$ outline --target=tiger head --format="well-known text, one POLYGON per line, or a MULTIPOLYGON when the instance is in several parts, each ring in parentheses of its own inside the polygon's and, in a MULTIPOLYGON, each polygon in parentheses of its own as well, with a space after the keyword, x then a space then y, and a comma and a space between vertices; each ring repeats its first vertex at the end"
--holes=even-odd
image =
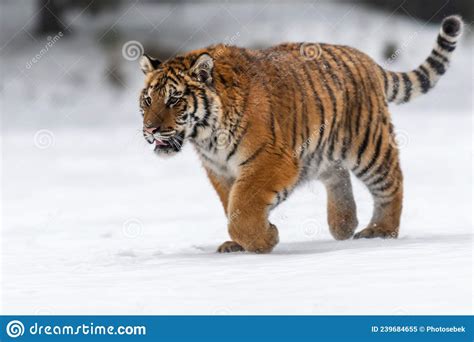
POLYGON ((220 100, 214 88, 212 75, 214 66, 213 58, 208 53, 202 53, 185 56, 179 56, 162 63, 155 59, 143 54, 140 60, 140 66, 145 75, 145 86, 140 95, 140 108, 143 118, 143 133, 146 141, 154 146, 154 151, 157 155, 166 156, 175 154, 181 150, 184 142, 188 139, 202 140, 209 137, 220 110, 220 100))

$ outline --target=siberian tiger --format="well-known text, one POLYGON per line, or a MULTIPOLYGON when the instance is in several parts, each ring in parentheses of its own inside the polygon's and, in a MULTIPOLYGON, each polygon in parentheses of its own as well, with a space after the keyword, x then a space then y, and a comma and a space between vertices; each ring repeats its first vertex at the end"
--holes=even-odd
POLYGON ((259 253, 269 253, 279 241, 277 228, 268 219, 269 212, 288 197, 295 188, 308 180, 317 179, 322 181, 327 191, 328 224, 331 233, 336 240, 352 238, 394 238, 398 236, 402 207, 403 179, 388 106, 388 102, 405 103, 430 90, 445 72, 462 31, 463 22, 459 16, 451 16, 444 19, 435 45, 428 58, 415 70, 408 72, 387 71, 362 52, 350 47, 325 44, 288 43, 261 50, 254 50, 232 46, 217 45, 183 54, 162 62, 145 55, 139 61, 145 76, 145 86, 140 95, 140 106, 143 117, 143 134, 148 143, 154 144, 154 152, 161 157, 178 153, 187 140, 192 143, 223 205, 228 221, 228 231, 231 239, 218 248, 219 252, 249 251, 259 253), (358 223, 350 178, 350 171, 365 184, 374 197, 373 217, 367 227, 354 235, 358 223))

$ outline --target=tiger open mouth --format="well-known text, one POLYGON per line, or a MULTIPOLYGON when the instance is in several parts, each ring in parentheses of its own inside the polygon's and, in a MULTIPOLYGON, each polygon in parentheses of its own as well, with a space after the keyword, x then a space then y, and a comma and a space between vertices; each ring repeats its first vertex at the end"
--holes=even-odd
POLYGON ((184 138, 184 134, 178 133, 177 135, 164 137, 160 136, 159 138, 154 135, 149 135, 145 137, 146 141, 151 145, 155 153, 173 153, 178 152, 181 150, 184 138))
POLYGON ((155 139, 154 142, 155 146, 155 150, 156 148, 160 148, 169 147, 171 145, 170 142, 169 142, 165 140, 155 139))
POLYGON ((154 152, 163 152, 168 153, 173 152, 177 152, 179 151, 181 146, 172 138, 169 138, 165 140, 163 139, 158 139, 154 138, 154 140, 152 143, 154 152))

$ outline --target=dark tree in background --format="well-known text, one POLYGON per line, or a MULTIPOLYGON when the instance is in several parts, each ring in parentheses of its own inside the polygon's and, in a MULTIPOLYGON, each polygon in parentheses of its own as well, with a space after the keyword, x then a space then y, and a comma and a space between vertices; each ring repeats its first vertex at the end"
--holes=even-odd
POLYGON ((39 12, 36 23, 36 32, 38 35, 57 34, 60 30, 64 34, 71 32, 71 29, 67 25, 65 17, 66 12, 75 9, 86 12, 91 15, 96 15, 100 14, 104 11, 116 9, 122 4, 122 0, 37 0, 36 5, 39 12))
POLYGON ((409 0, 366 0, 366 4, 371 4, 384 9, 390 12, 397 10, 396 14, 409 15, 414 16, 426 21, 439 22, 445 17, 452 14, 458 14, 462 15, 465 21, 470 22, 474 21, 474 8, 472 0, 409 0))
POLYGON ((61 18, 63 17, 64 12, 67 8, 69 2, 58 0, 38 0, 37 4, 39 12, 37 19, 36 30, 37 35, 57 34, 60 30, 63 34, 66 28, 61 18))

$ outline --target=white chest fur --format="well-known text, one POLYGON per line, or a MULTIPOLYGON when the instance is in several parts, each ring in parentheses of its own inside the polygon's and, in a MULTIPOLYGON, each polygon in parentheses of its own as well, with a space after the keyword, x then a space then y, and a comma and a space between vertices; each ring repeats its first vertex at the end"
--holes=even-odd
POLYGON ((227 159, 230 151, 225 148, 207 148, 200 145, 196 145, 196 150, 202 162, 205 167, 211 170, 217 175, 221 176, 228 179, 235 179, 238 174, 238 163, 236 158, 227 159))

